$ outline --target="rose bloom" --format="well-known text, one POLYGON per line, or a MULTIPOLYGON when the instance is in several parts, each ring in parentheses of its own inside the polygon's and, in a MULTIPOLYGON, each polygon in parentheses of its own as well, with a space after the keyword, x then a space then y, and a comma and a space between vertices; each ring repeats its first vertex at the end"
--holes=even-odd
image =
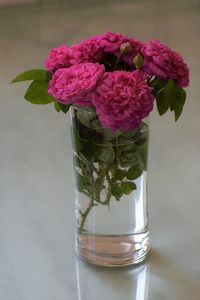
POLYGON ((130 54, 123 56, 122 58, 127 64, 132 65, 133 65, 133 60, 136 55, 140 53, 141 48, 143 47, 144 43, 136 39, 131 38, 130 37, 129 42, 132 48, 132 52, 131 50, 130 54))
POLYGON ((151 75, 154 75, 162 79, 173 79, 177 85, 182 86, 180 87, 185 87, 189 85, 189 71, 188 67, 184 61, 180 54, 172 50, 168 46, 161 44, 159 40, 154 40, 149 43, 145 45, 141 50, 141 52, 144 58, 143 69, 146 72, 151 75))
POLYGON ((131 47, 130 53, 126 55, 123 55, 122 59, 129 65, 134 68, 133 62, 133 58, 139 53, 140 49, 143 45, 141 42, 134 39, 130 39, 127 37, 119 33, 107 32, 101 35, 95 35, 85 40, 78 44, 69 47, 65 45, 60 45, 59 47, 51 49, 49 52, 48 58, 45 61, 45 68, 51 72, 54 72, 58 69, 65 68, 82 63, 89 62, 101 62, 104 56, 104 52, 110 53, 118 57, 120 54, 120 46, 124 43, 129 43, 131 47))
POLYGON ((95 37, 91 38, 90 38, 83 41, 79 44, 72 46, 73 58, 71 61, 73 65, 85 62, 100 62, 103 57, 103 51, 100 47, 100 45, 98 41, 95 37))
POLYGON ((125 36, 120 33, 107 32, 101 35, 97 36, 97 40, 99 41, 100 45, 104 50, 106 52, 110 53, 114 53, 114 52, 119 50, 121 44, 125 42, 128 42, 128 37, 125 36))
POLYGON ((151 94, 152 88, 147 85, 146 81, 147 75, 143 72, 138 70, 133 72, 119 71, 109 72, 105 72, 97 87, 97 88, 93 95, 92 103, 96 108, 96 112, 103 126, 108 128, 112 128, 112 130, 126 130, 133 129, 139 127, 143 118, 147 117, 153 108, 153 95, 151 94))
POLYGON ((49 83, 48 89, 48 93, 52 96, 56 98, 58 102, 65 104, 70 104, 74 103, 82 106, 86 105, 90 105, 91 101, 91 95, 95 88, 98 82, 104 73, 104 66, 97 63, 83 63, 81 64, 62 69, 58 69, 53 75, 52 79, 49 83))
POLYGON ((72 65, 71 60, 73 57, 73 53, 70 47, 69 47, 65 45, 60 45, 59 47, 51 49, 49 52, 49 56, 48 57, 45 61, 44 63, 47 70, 53 72, 58 69, 60 68, 64 68, 68 67, 72 65))
POLYGON ((134 68, 133 62, 133 58, 139 53, 141 48, 144 44, 140 41, 132 38, 128 38, 127 36, 123 35, 120 33, 107 32, 103 34, 98 36, 97 37, 98 42, 99 40, 100 45, 104 51, 105 52, 113 54, 118 57, 120 54, 120 46, 125 43, 129 43, 132 49, 130 53, 126 55, 123 55, 122 58, 127 64, 132 66, 134 68))

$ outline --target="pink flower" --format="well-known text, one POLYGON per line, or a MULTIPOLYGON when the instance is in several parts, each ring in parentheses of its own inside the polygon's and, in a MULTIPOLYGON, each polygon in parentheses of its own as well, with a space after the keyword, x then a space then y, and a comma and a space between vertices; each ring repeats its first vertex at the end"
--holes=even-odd
POLYGON ((143 47, 144 43, 138 40, 131 38, 130 37, 129 42, 132 47, 132 50, 130 54, 123 56, 123 59, 127 64, 132 65, 133 65, 133 60, 136 55, 140 53, 141 48, 143 47))
POLYGON ((101 62, 103 59, 105 51, 118 57, 120 53, 120 46, 122 43, 129 42, 133 50, 128 55, 124 55, 122 59, 128 64, 134 68, 133 59, 138 53, 143 44, 137 40, 131 39, 119 33, 106 32, 105 34, 99 35, 94 36, 83 41, 80 44, 76 44, 70 47, 64 45, 60 45, 59 47, 51 49, 49 53, 48 57, 45 61, 45 66, 50 72, 54 72, 60 68, 65 68, 82 63, 91 62, 101 62))
POLYGON ((185 87, 189 85, 189 71, 188 67, 184 61, 180 54, 172 50, 168 46, 161 44, 159 40, 154 40, 147 44, 141 49, 141 53, 143 54, 144 58, 143 70, 149 74, 154 75, 162 79, 173 79, 177 85, 182 86, 180 87, 185 87))
POLYGON ((64 45, 60 45, 59 47, 51 49, 49 52, 49 56, 48 57, 45 61, 45 66, 49 71, 53 72, 58 69, 60 68, 64 68, 68 67, 72 65, 70 61, 73 56, 73 54, 70 47, 64 45))
POLYGON ((119 33, 107 32, 103 34, 96 37, 104 51, 105 52, 113 54, 118 57, 120 53, 120 46, 124 43, 130 43, 130 44, 132 48, 131 52, 128 54, 123 56, 122 58, 127 64, 133 66, 134 68, 133 62, 133 58, 139 53, 141 48, 144 44, 142 42, 132 38, 128 38, 128 37, 119 33))
POLYGON ((102 76, 104 72, 104 66, 97 63, 83 63, 81 64, 62 69, 58 69, 53 75, 52 80, 49 82, 48 93, 57 99, 57 101, 66 104, 70 104, 75 103, 83 106, 86 105, 90 105, 91 101, 91 95, 96 87, 98 82, 102 76))
POLYGON ((101 122, 104 127, 112 128, 114 130, 127 130, 131 129, 136 128, 140 125, 142 119, 148 116, 153 108, 153 96, 151 93, 152 88, 147 85, 146 81, 147 75, 141 71, 138 70, 133 72, 119 71, 109 72, 105 72, 104 75, 100 81, 93 96, 92 103, 96 108, 96 112, 101 122))
POLYGON ((121 44, 125 42, 128 42, 128 38, 125 36, 119 33, 107 32, 101 35, 97 36, 98 42, 99 40, 100 45, 104 50, 106 52, 110 53, 114 53, 114 52, 119 50, 121 44))
POLYGON ((85 62, 100 62, 103 57, 103 51, 100 47, 100 45, 98 41, 95 37, 91 38, 90 38, 83 41, 79 44, 72 46, 73 58, 71 61, 73 65, 85 62))

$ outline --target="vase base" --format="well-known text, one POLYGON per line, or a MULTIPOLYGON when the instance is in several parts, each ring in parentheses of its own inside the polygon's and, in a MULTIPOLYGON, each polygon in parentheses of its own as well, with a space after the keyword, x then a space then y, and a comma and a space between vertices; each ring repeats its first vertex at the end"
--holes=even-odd
POLYGON ((149 231, 148 231, 137 234, 131 235, 100 235, 82 234, 78 234, 77 238, 76 247, 77 252, 81 258, 93 264, 101 266, 112 267, 118 267, 127 266, 140 263, 145 260, 150 248, 149 231))

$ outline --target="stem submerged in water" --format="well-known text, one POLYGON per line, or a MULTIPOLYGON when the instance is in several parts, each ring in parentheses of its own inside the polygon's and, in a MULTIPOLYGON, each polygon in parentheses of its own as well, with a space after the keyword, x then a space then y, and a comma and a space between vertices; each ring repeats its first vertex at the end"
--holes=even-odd
POLYGON ((90 199, 90 201, 89 205, 85 211, 84 212, 80 212, 81 218, 81 220, 79 228, 79 233, 83 233, 81 232, 84 231, 84 226, 88 215, 93 206, 94 206, 98 205, 93 203, 93 199, 90 199))
POLYGON ((112 194, 111 193, 111 181, 110 177, 108 173, 111 166, 106 166, 106 168, 99 163, 99 167, 100 171, 97 172, 97 169, 95 170, 98 175, 95 182, 94 183, 95 191, 91 191, 89 196, 90 200, 89 204, 85 211, 84 212, 80 211, 80 216, 81 220, 79 228, 79 233, 82 233, 84 230, 86 220, 88 215, 93 207, 98 205, 99 204, 104 205, 108 205, 108 208, 111 198, 112 194), (106 191, 105 201, 101 199, 101 195, 103 191, 106 191), (104 186, 105 182, 106 179, 107 186, 106 187, 104 186))
POLYGON ((72 118, 73 125, 72 129, 75 161, 75 169, 77 181, 77 188, 80 193, 85 194, 87 198, 83 199, 84 203, 79 203, 81 207, 79 211, 78 222, 79 224, 78 229, 79 233, 87 233, 90 225, 87 221, 93 207, 100 205, 106 206, 110 208, 111 199, 119 201, 123 195, 128 195, 137 188, 133 181, 139 176, 141 176, 142 172, 146 167, 147 140, 148 136, 146 126, 143 122, 140 129, 124 133, 120 132, 116 134, 105 128, 99 127, 97 117, 80 110, 75 110, 73 120, 72 118))

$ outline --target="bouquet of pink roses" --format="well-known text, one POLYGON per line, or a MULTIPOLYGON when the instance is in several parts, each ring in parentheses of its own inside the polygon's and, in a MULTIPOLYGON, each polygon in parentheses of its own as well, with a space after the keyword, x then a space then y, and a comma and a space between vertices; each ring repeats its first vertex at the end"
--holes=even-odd
POLYGON ((153 109, 154 99, 156 99, 157 108, 160 116, 169 110, 174 112, 176 121, 181 114, 185 103, 186 94, 183 88, 189 85, 189 69, 179 54, 157 40, 146 43, 123 35, 110 32, 104 34, 96 35, 72 46, 62 45, 51 50, 45 62, 46 70, 35 69, 24 72, 16 77, 13 82, 33 80, 25 95, 25 99, 34 104, 43 104, 54 103, 56 111, 68 112, 70 106, 76 108, 72 118, 72 124, 74 135, 74 142, 77 184, 79 192, 85 194, 90 200, 88 208, 78 210, 79 218, 79 228, 81 233, 84 229, 86 218, 92 208, 100 204, 109 206, 112 195, 118 202, 123 194, 127 195, 137 188, 134 181, 140 177, 146 169, 147 153, 147 126, 143 121, 153 109))
POLYGON ((154 40, 146 44, 133 38, 129 38, 121 34, 117 34, 110 32, 101 35, 97 35, 87 39, 78 44, 71 46, 62 45, 51 50, 48 57, 45 61, 46 70, 30 70, 19 75, 12 81, 15 82, 33 80, 25 95, 25 99, 36 104, 45 104, 54 102, 56 109, 66 112, 70 105, 75 104, 81 106, 93 106, 99 119, 104 127, 108 128, 126 130, 138 127, 142 119, 148 116, 153 107, 154 96, 156 98, 157 106, 160 116, 169 109, 175 113, 175 119, 178 119, 182 111, 186 96, 183 87, 187 87, 189 82, 189 71, 187 66, 179 54, 157 40, 154 40))

